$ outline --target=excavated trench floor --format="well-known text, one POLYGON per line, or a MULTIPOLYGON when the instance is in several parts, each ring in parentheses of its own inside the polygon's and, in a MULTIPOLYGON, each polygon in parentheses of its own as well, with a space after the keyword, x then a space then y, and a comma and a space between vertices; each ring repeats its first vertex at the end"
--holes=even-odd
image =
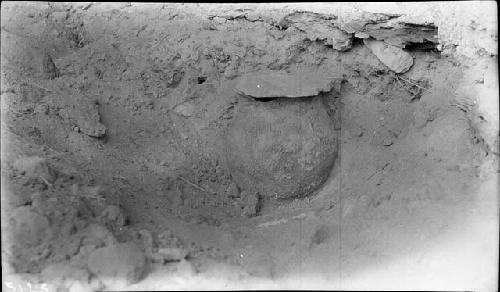
MULTIPOLYGON (((331 13, 318 7, 257 5, 139 4, 6 3, 2 7, 2 284, 6 290, 30 285, 55 290, 58 286, 74 291, 106 290, 222 289, 490 289, 495 282, 498 233, 497 221, 498 121, 497 53, 483 49, 472 57, 462 57, 437 34, 447 30, 414 11, 414 22, 399 20, 403 13, 362 13, 348 5, 327 6, 331 13), (241 111, 250 111, 264 108, 250 123, 268 122, 265 127, 284 129, 284 137, 264 136, 278 149, 287 143, 303 143, 331 138, 327 168, 310 176, 316 187, 306 196, 292 196, 279 180, 273 185, 274 172, 249 183, 234 171, 234 161, 228 163, 228 136, 241 111), (267 78, 270 84, 257 99, 237 90, 252 72, 267 78), (318 99, 323 112, 315 116, 314 108, 302 116, 301 108, 285 111, 279 108, 300 102, 307 106, 318 99), (325 84, 303 83, 309 76, 299 72, 314 72, 329 81, 327 90, 317 90, 325 84), (301 125, 305 115, 318 127, 296 131, 286 125, 301 125), (296 78, 297 82, 279 81, 273 72, 296 78), (292 100, 298 92, 316 92, 312 96, 292 100), (281 192, 281 196, 268 195, 266 190, 281 192), (270 96, 272 86, 282 97, 270 96), (385 46, 389 54, 376 46, 385 46)), ((497 38, 486 20, 476 20, 474 30, 497 38)), ((300 181, 307 173, 296 169, 287 174, 300 181)), ((262 155, 281 171, 281 160, 262 155)), ((231 133, 238 141, 250 127, 231 133)), ((445 13, 450 22, 463 21, 445 13)), ((306 154, 296 159, 311 161, 306 154)), ((244 148, 238 144, 232 154, 244 148)))

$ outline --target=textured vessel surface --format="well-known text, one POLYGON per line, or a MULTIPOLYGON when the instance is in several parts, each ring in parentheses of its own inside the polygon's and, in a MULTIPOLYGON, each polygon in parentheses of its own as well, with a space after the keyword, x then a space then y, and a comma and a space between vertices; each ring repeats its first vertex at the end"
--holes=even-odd
POLYGON ((263 197, 291 198, 300 197, 308 195, 322 185, 328 176, 337 154, 337 138, 333 122, 321 100, 321 96, 297 100, 281 99, 268 102, 254 102, 240 107, 237 111, 232 125, 227 136, 228 164, 232 172, 233 178, 241 188, 257 190, 263 197))

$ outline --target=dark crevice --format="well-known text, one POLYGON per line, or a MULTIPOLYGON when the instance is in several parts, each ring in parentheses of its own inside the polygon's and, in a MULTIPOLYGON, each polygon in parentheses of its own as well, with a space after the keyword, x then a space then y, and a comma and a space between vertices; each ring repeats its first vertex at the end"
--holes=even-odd
POLYGON ((409 51, 422 51, 427 52, 434 51, 438 51, 437 48, 437 43, 429 41, 425 40, 427 41, 425 41, 421 43, 410 43, 409 45, 405 46, 405 49, 409 51))
POLYGON ((277 99, 279 98, 273 97, 269 97, 265 98, 252 98, 256 101, 263 102, 269 102, 277 99))
POLYGON ((412 23, 406 22, 405 25, 410 27, 419 28, 426 30, 430 30, 434 31, 436 30, 437 32, 437 27, 432 23, 428 24, 424 24, 412 23))
POLYGON ((197 83, 199 84, 203 84, 207 79, 207 77, 201 76, 197 78, 197 83))
POLYGON ((352 43, 352 47, 356 47, 359 46, 364 45, 363 40, 364 39, 360 38, 354 37, 352 43))

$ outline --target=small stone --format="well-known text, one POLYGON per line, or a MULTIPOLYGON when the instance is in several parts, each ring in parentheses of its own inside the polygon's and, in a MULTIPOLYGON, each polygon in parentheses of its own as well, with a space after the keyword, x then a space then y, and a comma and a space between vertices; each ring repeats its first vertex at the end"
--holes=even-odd
POLYGON ((239 61, 235 61, 237 60, 233 61, 232 61, 225 70, 224 72, 224 76, 228 79, 231 80, 238 76, 238 71, 239 61))
POLYGON ((18 170, 24 172, 27 177, 32 178, 41 178, 45 182, 50 184, 54 182, 56 178, 54 171, 50 168, 45 158, 34 156, 29 157, 22 157, 18 159, 14 162, 13 167, 18 170))
POLYGON ((413 60, 412 56, 408 53, 397 47, 386 43, 382 41, 363 39, 364 43, 377 58, 390 69, 396 73, 405 73, 410 69, 413 64, 413 60))
POLYGON ((207 30, 217 30, 217 29, 214 23, 210 21, 203 21, 202 24, 202 29, 207 30))
POLYGON ((341 51, 341 52, 349 50, 352 46, 352 35, 348 34, 343 31, 339 29, 333 29, 331 33, 332 37, 327 39, 325 42, 327 45, 331 45, 334 50, 341 51))
POLYGON ((231 198, 235 198, 239 197, 239 191, 237 185, 233 182, 231 182, 228 186, 225 192, 226 196, 226 197, 231 198))
POLYGON ((189 117, 192 116, 195 111, 195 106, 187 101, 176 106, 174 109, 175 112, 185 117, 189 117))
POLYGON ((182 80, 185 74, 184 72, 176 69, 175 71, 169 72, 167 80, 167 84, 166 84, 168 88, 176 88, 182 80))
POLYGON ((384 138, 383 143, 384 146, 389 146, 393 145, 394 142, 391 140, 393 139, 391 139, 387 137, 388 138, 384 138))
POLYGON ((42 67, 43 71, 45 77, 49 79, 54 79, 60 76, 60 73, 58 69, 55 65, 53 61, 51 56, 47 53, 44 56, 42 67))
POLYGON ((13 244, 20 247, 30 247, 38 245, 46 240, 51 235, 50 226, 48 218, 33 211, 31 206, 22 206, 15 209, 11 214, 10 221, 12 228, 13 244))
POLYGON ((83 240, 82 245, 93 245, 97 247, 114 244, 116 241, 112 233, 105 226, 98 224, 92 224, 87 227, 85 236, 83 240))
POLYGON ((259 193, 255 192, 242 191, 241 196, 244 200, 244 204, 243 215, 247 217, 251 217, 255 216, 259 213, 261 205, 260 203, 261 199, 259 193))
POLYGON ((39 114, 43 114, 45 115, 49 113, 49 106, 46 104, 40 104, 36 106, 35 111, 35 112, 39 114))
POLYGON ((108 225, 114 228, 119 228, 125 226, 126 222, 126 217, 118 206, 112 205, 108 205, 102 212, 100 216, 101 221, 106 225, 108 225))
POLYGON ((133 243, 120 243, 118 244, 97 249, 90 254, 88 261, 88 267, 90 271, 101 279, 106 286, 113 286, 113 288, 117 286, 123 286, 135 283, 139 281, 145 273, 146 269, 146 258, 139 248, 133 243))

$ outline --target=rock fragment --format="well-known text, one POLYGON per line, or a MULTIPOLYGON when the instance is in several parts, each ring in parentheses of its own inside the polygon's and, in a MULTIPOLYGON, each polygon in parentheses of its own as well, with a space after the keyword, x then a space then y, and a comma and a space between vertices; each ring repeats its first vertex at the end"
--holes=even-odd
POLYGON ((239 191, 237 185, 233 182, 231 182, 227 187, 225 191, 225 194, 227 198, 235 198, 239 197, 239 191))
POLYGON ((393 145, 394 142, 393 141, 390 137, 385 137, 382 142, 384 146, 389 146, 393 145))
POLYGON ((167 87, 170 88, 175 88, 179 85, 183 78, 185 74, 183 71, 177 69, 173 71, 168 73, 167 78, 167 87))
POLYGON ((251 217, 255 216, 259 213, 261 206, 261 198, 259 193, 255 192, 243 191, 241 195, 244 201, 244 204, 243 215, 247 217, 251 217))
POLYGON ((382 41, 363 39, 364 43, 377 58, 391 70, 397 73, 405 73, 410 69, 413 64, 413 59, 410 54, 404 51, 400 48, 390 45, 382 41))
POLYGON ((133 243, 128 242, 126 243, 119 243, 115 245, 100 248, 93 251, 90 255, 88 261, 88 267, 91 272, 96 275, 108 286, 122 286, 138 282, 144 274, 146 270, 146 258, 139 248, 133 243))
POLYGON ((355 35, 355 37, 365 39, 370 37, 371 36, 367 34, 362 32, 356 32, 355 35))
POLYGON ((63 104, 57 105, 60 107, 59 114, 62 118, 74 124, 85 134, 92 137, 103 137, 106 133, 106 128, 100 121, 100 116, 98 110, 98 104, 94 101, 88 99, 83 96, 78 96, 76 95, 67 97, 63 104))
POLYGON ((275 71, 268 70, 253 72, 242 76, 239 82, 236 86, 235 91, 240 94, 256 99, 265 98, 276 98, 280 97, 291 98, 308 97, 315 96, 323 92, 328 92, 332 90, 336 78, 321 73, 316 71, 298 71, 293 73, 289 73, 285 71, 275 71))
POLYGON ((44 77, 50 79, 54 79, 60 76, 60 73, 58 69, 55 65, 53 61, 51 56, 47 53, 45 53, 42 66, 44 77))
POLYGON ((424 25, 399 22, 395 23, 390 21, 386 23, 376 24, 370 24, 366 25, 363 32, 369 35, 376 40, 382 40, 386 43, 399 48, 403 48, 410 44, 421 44, 426 43, 436 46, 438 43, 437 34, 437 27, 430 25, 424 25))
POLYGON ((174 109, 175 112, 185 117, 189 117, 192 116, 195 111, 195 107, 192 103, 186 102, 185 102, 176 106, 174 109))
POLYGON ((120 208, 118 206, 112 205, 108 205, 102 212, 100 216, 101 221, 107 226, 108 226, 114 229, 122 227, 126 225, 126 221, 127 219, 120 208))

